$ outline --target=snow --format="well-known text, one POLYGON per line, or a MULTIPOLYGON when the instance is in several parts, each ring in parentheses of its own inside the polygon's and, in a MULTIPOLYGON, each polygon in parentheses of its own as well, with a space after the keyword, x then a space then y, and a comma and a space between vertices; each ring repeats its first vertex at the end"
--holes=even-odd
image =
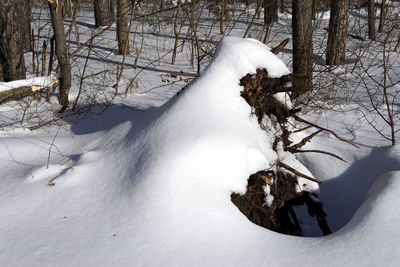
POLYGON ((268 184, 264 186, 263 189, 266 195, 265 200, 267 205, 270 206, 272 205, 274 198, 275 197, 271 194, 270 193, 270 187, 268 184))
MULTIPOLYGON (((0 266, 279 266, 397 266, 400 261, 399 233, 398 228, 400 202, 398 195, 400 188, 400 146, 386 147, 387 143, 364 121, 358 119, 352 106, 340 113, 330 111, 309 114, 307 118, 335 131, 359 145, 360 150, 321 132, 306 149, 324 149, 342 156, 348 164, 321 154, 305 154, 299 159, 281 151, 277 154, 271 147, 274 133, 279 130, 274 120, 263 121, 270 131, 261 130, 247 103, 240 96, 239 79, 248 73, 255 73, 257 67, 265 67, 274 78, 290 73, 288 68, 268 47, 253 39, 225 37, 220 43, 212 63, 181 94, 160 105, 175 92, 155 91, 144 94, 137 92, 124 102, 136 107, 129 109, 116 100, 102 116, 79 121, 68 128, 45 127, 33 132, 18 128, 0 133, 0 260, 0 266), (305 233, 313 238, 287 236, 259 227, 250 222, 230 201, 231 192, 244 192, 248 175, 270 167, 278 159, 323 181, 319 189, 316 183, 303 180, 306 186, 297 190, 320 191, 329 224, 334 233, 322 238, 311 225, 305 233)), ((291 105, 284 93, 276 97, 286 105, 291 105)), ((301 140, 307 132, 293 137, 301 140)), ((268 194, 266 204, 273 200, 268 194)), ((270 189, 266 185, 263 190, 268 193, 270 189)), ((18 82, 26 86, 28 81, 18 82)))

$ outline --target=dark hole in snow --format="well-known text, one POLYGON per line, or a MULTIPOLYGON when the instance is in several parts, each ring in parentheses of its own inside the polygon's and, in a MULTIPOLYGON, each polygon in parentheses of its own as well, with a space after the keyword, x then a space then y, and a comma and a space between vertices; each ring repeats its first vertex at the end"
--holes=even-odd
POLYGON ((327 235, 331 233, 328 225, 326 221, 326 214, 323 210, 321 201, 319 201, 318 197, 315 193, 305 192, 296 192, 297 177, 281 172, 274 173, 273 171, 259 171, 249 177, 246 194, 242 195, 235 193, 231 193, 231 200, 250 221, 262 227, 281 233, 299 236, 303 236, 302 225, 295 211, 294 207, 303 205, 307 206, 308 216, 315 218, 323 235, 327 235), (274 196, 272 200, 268 203, 268 195, 274 196), (269 194, 267 194, 265 188, 267 185, 269 188, 269 194))

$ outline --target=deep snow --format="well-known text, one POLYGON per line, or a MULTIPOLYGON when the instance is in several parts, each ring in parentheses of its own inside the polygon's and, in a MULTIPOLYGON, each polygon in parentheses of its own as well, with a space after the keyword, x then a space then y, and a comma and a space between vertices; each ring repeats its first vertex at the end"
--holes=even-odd
MULTIPOLYGON (((64 156, 52 154, 46 170, 48 150, 54 138, 54 132, 48 132, 44 129, 31 133, 21 130, 3 132, 0 141, 0 218, 0 266, 258 266, 262 265, 291 266, 396 266, 400 260, 399 232, 397 227, 400 216, 397 211, 400 207, 400 152, 398 147, 373 149, 363 147, 358 151, 325 135, 316 139, 316 145, 340 151, 351 164, 341 163, 322 155, 304 157, 302 161, 317 177, 327 181, 321 185, 321 197, 325 202, 329 224, 332 220, 336 232, 330 236, 314 238, 304 238, 282 235, 257 226, 248 221, 230 201, 230 192, 244 192, 248 175, 268 166, 276 157, 267 133, 261 130, 247 103, 240 96, 239 79, 249 72, 255 72, 257 67, 266 67, 270 75, 277 76, 289 73, 283 62, 269 52, 269 48, 255 41, 230 37, 223 40, 211 65, 179 96, 173 98, 163 106, 142 111, 133 111, 114 104, 98 121, 85 120, 71 126, 73 140, 68 132, 62 129, 53 143, 64 156)), ((367 144, 366 129, 355 129, 357 143, 367 144)))

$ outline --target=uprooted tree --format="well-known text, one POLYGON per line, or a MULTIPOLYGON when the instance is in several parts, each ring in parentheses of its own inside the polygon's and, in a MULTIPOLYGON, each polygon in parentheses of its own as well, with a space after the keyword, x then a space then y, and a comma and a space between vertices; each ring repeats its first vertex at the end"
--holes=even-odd
MULTIPOLYGON (((241 95, 251 107, 262 129, 275 133, 275 138, 272 148, 276 152, 277 160, 269 169, 259 171, 249 177, 246 194, 242 195, 234 192, 231 196, 231 200, 248 219, 257 225, 283 233, 302 236, 302 228, 295 211, 294 206, 306 205, 310 217, 315 217, 324 236, 331 233, 326 220, 327 215, 322 208, 322 204, 317 195, 304 181, 309 180, 317 183, 321 182, 281 159, 299 153, 322 153, 344 161, 340 156, 321 150, 308 150, 303 148, 312 138, 324 131, 328 132, 344 142, 351 143, 339 136, 335 132, 308 121, 297 115, 300 110, 291 108, 277 97, 277 93, 284 92, 299 93, 300 88, 288 86, 289 82, 293 83, 295 76, 291 75, 286 75, 279 78, 270 78, 266 69, 257 69, 256 74, 249 74, 240 79, 240 85, 244 88, 241 95), (305 137, 297 143, 292 142, 291 134, 316 127, 316 131, 305 137), (308 127, 296 129, 296 120, 298 125, 304 124, 308 127), (271 121, 271 125, 265 123, 266 118, 271 121)), ((280 49, 272 49, 276 54, 280 49)))

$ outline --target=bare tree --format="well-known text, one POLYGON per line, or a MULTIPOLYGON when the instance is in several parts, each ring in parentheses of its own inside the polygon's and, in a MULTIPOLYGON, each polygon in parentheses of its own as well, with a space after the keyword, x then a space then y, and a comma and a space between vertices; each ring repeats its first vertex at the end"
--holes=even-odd
POLYGON ((27 3, 25 0, 9 0, 5 1, 0 1, 0 80, 8 81, 20 79, 25 79, 25 71, 24 52, 26 49, 26 39, 30 37, 25 36, 26 32, 26 17, 27 13, 26 9, 27 3))
POLYGON ((381 0, 380 11, 381 11, 380 15, 380 19, 379 24, 378 32, 383 32, 384 25, 385 21, 386 5, 386 0, 381 0))
POLYGON ((265 33, 263 42, 265 43, 267 40, 269 31, 274 22, 278 21, 278 0, 263 0, 264 12, 264 21, 265 33))
POLYGON ((369 39, 374 40, 376 39, 376 31, 375 20, 376 22, 375 15, 375 0, 368 0, 368 33, 369 39))
POLYGON ((179 22, 179 19, 181 8, 182 3, 181 0, 178 0, 177 6, 177 10, 174 22, 174 30, 175 40, 173 52, 172 57, 171 64, 174 65, 175 63, 177 52, 178 44, 179 40, 180 30, 178 26, 179 22))
MULTIPOLYGON (((292 0, 292 24, 293 46, 293 74, 295 78, 293 84, 295 88, 307 91, 312 90, 313 86, 312 80, 313 76, 313 37, 312 14, 312 0, 292 0)), ((296 98, 299 94, 298 92, 294 92, 291 98, 296 98)))
POLYGON ((269 25, 277 21, 278 21, 278 0, 264 0, 264 23, 265 25, 269 25))
POLYGON ((69 57, 67 53, 66 40, 64 32, 63 18, 62 13, 62 3, 58 1, 54 0, 48 0, 48 5, 49 5, 52 23, 55 39, 55 52, 60 66, 61 74, 58 99, 61 106, 62 107, 60 112, 63 112, 68 106, 69 102, 68 98, 69 92, 71 85, 71 68, 69 60, 69 57))
POLYGON ((21 29, 24 47, 24 52, 32 51, 31 38, 30 39, 31 33, 31 16, 32 10, 33 0, 25 0, 23 6, 25 10, 24 22, 22 23, 21 24, 21 29))
POLYGON ((346 39, 347 35, 348 17, 349 0, 331 0, 331 5, 329 27, 329 31, 327 48, 326 55, 326 64, 331 65, 340 65, 345 63, 346 39))
POLYGON ((114 1, 112 0, 94 0, 95 21, 95 26, 97 27, 106 26, 113 22, 114 20, 114 1))
POLYGON ((128 54, 130 53, 129 44, 129 37, 128 22, 129 4, 130 0, 117 0, 117 35, 119 51, 120 54, 128 54))

